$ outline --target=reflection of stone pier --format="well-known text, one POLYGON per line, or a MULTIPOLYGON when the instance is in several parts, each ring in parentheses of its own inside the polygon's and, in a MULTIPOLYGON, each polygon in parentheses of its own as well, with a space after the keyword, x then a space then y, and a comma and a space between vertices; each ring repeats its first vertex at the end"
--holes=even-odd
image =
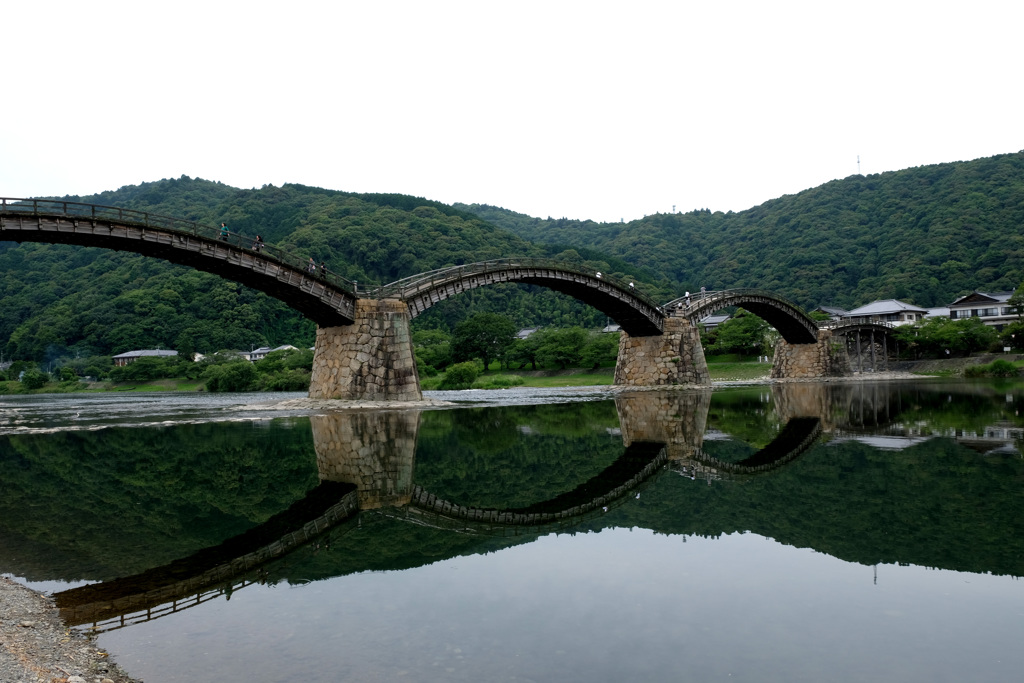
POLYGON ((615 399, 624 444, 627 448, 635 442, 665 443, 670 461, 692 458, 702 445, 711 398, 711 390, 679 392, 642 392, 621 394, 615 399))
POLYGON ((359 507, 363 510, 409 503, 412 490, 413 467, 420 417, 419 411, 351 411, 311 417, 311 421, 320 479, 356 484, 359 494, 359 507))
POLYGON ((845 387, 839 390, 833 383, 805 383, 777 384, 772 386, 772 394, 776 413, 781 421, 787 422, 795 418, 815 417, 821 420, 823 430, 827 432, 833 429, 832 411, 838 395, 846 391, 845 387))

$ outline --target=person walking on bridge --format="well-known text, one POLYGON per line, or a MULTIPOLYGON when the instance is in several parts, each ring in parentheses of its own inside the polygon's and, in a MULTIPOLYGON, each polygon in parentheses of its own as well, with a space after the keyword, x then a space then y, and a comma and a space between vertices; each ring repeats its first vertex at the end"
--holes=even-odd
POLYGON ((257 235, 252 245, 252 249, 257 253, 261 252, 265 245, 260 235, 257 235))
POLYGON ((226 225, 223 221, 220 226, 220 239, 227 242, 229 235, 229 231, 226 225))

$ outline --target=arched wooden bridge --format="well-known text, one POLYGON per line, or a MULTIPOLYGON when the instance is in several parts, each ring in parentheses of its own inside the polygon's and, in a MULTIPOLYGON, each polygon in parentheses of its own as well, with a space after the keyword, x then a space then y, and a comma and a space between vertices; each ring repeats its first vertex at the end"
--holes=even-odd
POLYGON ((818 326, 797 305, 768 291, 740 289, 705 293, 661 305, 629 283, 567 263, 538 259, 499 259, 430 271, 388 284, 361 288, 307 257, 300 257, 227 230, 141 211, 58 200, 0 198, 0 240, 72 244, 133 252, 196 268, 240 283, 281 300, 315 322, 319 326, 310 397, 385 400, 414 400, 422 396, 416 375, 407 321, 439 302, 466 291, 497 283, 528 283, 562 292, 598 309, 619 324, 630 339, 620 347, 621 376, 616 372, 617 385, 708 384, 706 367, 695 331, 698 320, 725 307, 742 306, 775 327, 790 345, 803 346, 819 343, 818 326))
POLYGON ((791 344, 806 344, 818 342, 818 324, 812 319, 797 305, 778 295, 768 291, 759 289, 732 289, 728 290, 706 292, 679 298, 664 305, 664 309, 674 316, 686 317, 694 326, 704 318, 722 309, 730 307, 741 307, 762 318, 778 331, 785 340, 791 344))
POLYGON ((252 238, 182 219, 116 207, 57 200, 0 198, 0 241, 70 244, 133 252, 214 273, 280 299, 322 327, 352 324, 356 298, 397 298, 407 303, 413 318, 435 304, 460 293, 491 284, 517 282, 543 286, 569 295, 605 313, 632 336, 661 335, 667 313, 686 316, 694 322, 722 308, 739 305, 764 318, 792 343, 813 343, 816 326, 796 305, 772 293, 753 289, 728 290, 693 296, 686 306, 681 298, 662 306, 629 283, 567 263, 546 259, 498 259, 435 270, 357 292, 355 283, 326 269, 309 270, 309 260, 268 245, 254 251, 252 238))
POLYGON ((568 263, 545 259, 522 258, 518 259, 499 259, 451 267, 428 272, 406 278, 373 290, 371 294, 381 298, 398 298, 408 303, 411 317, 415 317, 437 303, 460 293, 488 285, 500 283, 522 283, 538 285, 564 293, 592 306, 617 322, 631 336, 645 336, 662 334, 665 315, 657 302, 635 289, 635 285, 589 270, 585 270, 568 263))
POLYGON ((310 270, 308 264, 288 253, 268 245, 257 251, 253 249, 253 239, 189 221, 143 212, 105 206, 53 200, 15 199, 1 198, 0 203, 0 241, 33 242, 68 244, 133 252, 188 266, 233 280, 281 300, 321 326, 345 325, 353 322, 356 296, 351 282, 325 270, 310 270))

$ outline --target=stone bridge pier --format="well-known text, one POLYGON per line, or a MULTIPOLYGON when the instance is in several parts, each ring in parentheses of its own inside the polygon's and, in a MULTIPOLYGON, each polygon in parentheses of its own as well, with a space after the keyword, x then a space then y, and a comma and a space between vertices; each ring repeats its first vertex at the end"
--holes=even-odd
POLYGON ((684 460, 693 458, 702 445, 711 399, 711 390, 680 392, 641 392, 621 394, 615 399, 624 444, 627 448, 636 442, 664 443, 670 460, 684 460))
POLYGON ((671 316, 665 319, 663 335, 633 336, 621 331, 614 381, 615 385, 638 386, 710 385, 710 378, 697 327, 684 317, 671 316))
POLYGON ((348 411, 310 417, 320 479, 355 484, 358 490, 359 507, 364 510, 390 506, 408 505, 412 496, 414 462, 420 416, 420 411, 348 411))
POLYGON ((353 324, 317 329, 309 397, 320 399, 399 401, 416 401, 422 398, 412 345, 409 323, 410 317, 407 303, 398 299, 357 299, 353 324))
POLYGON ((832 331, 823 329, 817 332, 817 342, 798 344, 780 339, 776 346, 771 373, 771 378, 784 379, 837 377, 851 374, 848 360, 843 346, 834 340, 832 331))

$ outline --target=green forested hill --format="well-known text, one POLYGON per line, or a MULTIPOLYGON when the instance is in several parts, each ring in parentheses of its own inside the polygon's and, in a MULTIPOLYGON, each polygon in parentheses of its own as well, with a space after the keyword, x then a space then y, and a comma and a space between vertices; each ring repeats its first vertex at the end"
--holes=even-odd
MULTIPOLYGON (((215 276, 137 255, 69 246, 0 242, 0 348, 7 358, 46 360, 66 355, 114 354, 138 348, 187 348, 206 353, 229 348, 241 349, 268 344, 312 345, 315 327, 281 302, 215 276)), ((184 177, 132 186, 94 196, 63 199, 117 206, 185 218, 212 225, 225 221, 230 229, 326 262, 331 269, 363 284, 382 283, 440 267, 508 256, 553 256, 589 263, 593 268, 644 282, 643 272, 622 261, 569 252, 549 246, 536 246, 469 213, 427 200, 403 195, 354 194, 293 185, 242 190, 207 181, 184 177)), ((443 303, 416 321, 424 327, 450 327, 471 309, 500 310, 520 325, 604 325, 607 319, 592 309, 550 290, 508 285, 479 290, 443 303)), ((663 280, 660 294, 668 296, 672 286, 663 280)))
MULTIPOLYGON (((549 256, 637 281, 646 291, 663 300, 700 288, 765 287, 811 307, 822 303, 851 307, 879 298, 899 298, 923 306, 942 305, 971 290, 1015 289, 1024 278, 1024 152, 988 158, 843 179, 737 213, 658 214, 628 223, 540 219, 489 206, 445 204, 403 195, 345 193, 296 185, 245 190, 189 177, 130 186, 93 196, 66 199, 145 210, 215 225, 225 220, 230 229, 326 262, 331 269, 362 283, 384 283, 430 269, 506 256, 549 256)), ((64 246, 0 242, 0 349, 6 358, 43 360, 63 355, 114 354, 137 348, 190 348, 202 352, 269 344, 311 345, 315 328, 282 303, 214 276, 131 254, 64 246)), ((418 326, 449 328, 475 310, 500 311, 519 325, 604 325, 607 320, 596 311, 548 290, 512 284, 479 289, 443 303, 415 321, 418 326)))
POLYGON ((599 223, 561 219, 538 219, 483 205, 456 205, 532 241, 587 246, 668 276, 680 289, 762 287, 784 294, 808 307, 826 303, 852 308, 880 298, 899 298, 923 306, 940 306, 971 290, 1014 290, 1024 278, 1024 156, 1023 152, 972 161, 942 164, 867 176, 853 176, 736 213, 697 211, 684 214, 658 214, 628 223, 599 223))

